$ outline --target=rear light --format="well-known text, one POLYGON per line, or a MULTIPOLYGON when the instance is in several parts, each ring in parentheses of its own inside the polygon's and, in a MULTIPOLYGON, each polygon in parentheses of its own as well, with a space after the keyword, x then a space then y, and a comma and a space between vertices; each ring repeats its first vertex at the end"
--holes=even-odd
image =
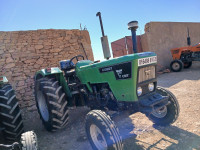
POLYGON ((51 73, 51 68, 47 68, 45 69, 46 73, 51 73))

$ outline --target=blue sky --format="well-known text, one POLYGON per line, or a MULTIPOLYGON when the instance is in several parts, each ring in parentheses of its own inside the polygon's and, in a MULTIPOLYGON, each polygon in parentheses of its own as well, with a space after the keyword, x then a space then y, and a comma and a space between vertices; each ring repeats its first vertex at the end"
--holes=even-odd
POLYGON ((79 29, 81 22, 82 27, 86 26, 90 34, 92 45, 93 52, 95 57, 95 60, 104 58, 103 56, 100 39, 101 35, 99 20, 96 16, 96 12, 100 11, 102 15, 103 22, 105 34, 107 35, 110 43, 125 36, 127 36, 131 34, 127 28, 127 24, 129 21, 136 20, 139 22, 139 27, 137 34, 144 34, 144 27, 147 22, 154 21, 196 22, 200 22, 200 0, 122 0, 74 0, 0 0, 0 31, 11 31, 26 30, 49 29, 79 29))

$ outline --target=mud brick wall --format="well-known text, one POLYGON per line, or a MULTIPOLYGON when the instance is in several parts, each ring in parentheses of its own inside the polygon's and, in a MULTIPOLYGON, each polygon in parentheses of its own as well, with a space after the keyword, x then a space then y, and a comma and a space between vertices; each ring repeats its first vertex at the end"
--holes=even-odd
POLYGON ((54 67, 59 66, 59 60, 69 59, 74 56, 80 54, 86 56, 83 50, 84 48, 89 59, 93 60, 93 55, 91 45, 90 37, 88 31, 84 30, 58 30, 50 29, 48 30, 22 31, 4 32, 0 32, 0 75, 6 76, 12 85, 16 92, 16 96, 19 100, 20 106, 22 107, 26 107, 30 110, 35 109, 34 90, 34 82, 33 78, 36 71, 49 66, 54 67))

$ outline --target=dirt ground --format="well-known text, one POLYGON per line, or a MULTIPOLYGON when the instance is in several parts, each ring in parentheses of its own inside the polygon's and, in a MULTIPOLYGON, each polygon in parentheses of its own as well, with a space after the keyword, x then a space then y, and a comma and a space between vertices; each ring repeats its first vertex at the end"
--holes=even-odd
MULTIPOLYGON (((180 106, 180 114, 178 119, 172 126, 163 128, 154 126, 148 119, 144 114, 138 113, 126 117, 125 115, 118 117, 115 121, 118 126, 124 142, 124 146, 125 150, 161 150, 165 149, 170 150, 200 150, 200 63, 195 63, 190 69, 186 69, 181 72, 175 73, 174 72, 161 75, 158 76, 158 85, 166 88, 173 92, 177 98, 179 102, 180 106)), ((84 126, 84 119, 89 110, 88 108, 77 108, 70 110, 70 120, 69 125, 65 128, 56 132, 51 133, 46 131, 43 127, 37 111, 30 112, 23 110, 24 114, 25 126, 25 130, 33 130, 37 133, 39 144, 40 150, 91 150, 91 147, 86 137, 84 126)))

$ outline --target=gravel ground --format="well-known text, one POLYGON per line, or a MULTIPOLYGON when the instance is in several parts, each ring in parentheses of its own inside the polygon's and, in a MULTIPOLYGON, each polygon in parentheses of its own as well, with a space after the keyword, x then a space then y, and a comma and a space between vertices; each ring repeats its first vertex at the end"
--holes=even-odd
MULTIPOLYGON (((186 69, 181 72, 175 73, 174 72, 161 75, 158 76, 158 85, 166 88, 173 92, 177 98, 179 102, 180 106, 180 114, 178 119, 172 126, 164 128, 154 126, 151 121, 149 121, 147 117, 141 113, 137 113, 130 116, 122 115, 115 119, 117 125, 123 138, 125 150, 160 150, 164 149, 171 150, 177 149, 178 150, 200 150, 200 63, 195 63, 190 69, 186 69)), ((30 112, 23 110, 24 114, 25 130, 33 130, 37 133, 39 144, 40 150, 82 150, 84 149, 91 150, 91 147, 86 137, 84 126, 84 121, 85 115, 89 112, 89 108, 77 108, 70 110, 70 120, 69 125, 65 128, 56 132, 51 133, 46 131, 43 126, 36 111, 30 112)))

